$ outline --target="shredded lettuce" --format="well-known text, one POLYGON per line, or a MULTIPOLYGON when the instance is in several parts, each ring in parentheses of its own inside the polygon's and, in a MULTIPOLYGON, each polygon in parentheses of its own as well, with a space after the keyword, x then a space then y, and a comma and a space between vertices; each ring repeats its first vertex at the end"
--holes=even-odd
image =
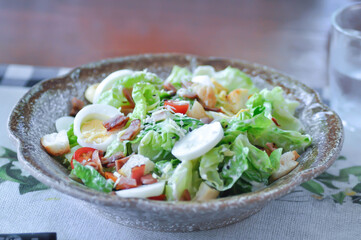
POLYGON ((249 89, 251 94, 252 93, 259 91, 258 90, 253 84, 252 80, 251 79, 248 75, 236 68, 235 68, 228 66, 227 68, 221 71, 215 73, 214 77, 218 83, 222 85, 230 91, 240 88, 242 88, 249 89))
POLYGON ((116 139, 107 147, 105 156, 106 158, 111 156, 119 152, 121 152, 125 155, 129 154, 128 153, 127 147, 127 143, 130 141, 121 141, 117 139, 116 139))
POLYGON ((202 181, 199 175, 198 169, 199 165, 199 159, 194 160, 186 161, 180 163, 175 169, 173 174, 168 180, 166 187, 166 194, 167 200, 180 200, 185 190, 187 190, 190 194, 192 200, 199 188, 199 186, 202 181))
POLYGON ((77 161, 73 161, 74 169, 70 173, 74 175, 81 179, 84 184, 90 188, 103 192, 111 192, 113 187, 114 183, 111 179, 106 180, 103 176, 92 167, 90 166, 84 166, 78 162, 77 161))
POLYGON ((69 142, 70 148, 72 148, 78 145, 77 138, 77 137, 74 133, 73 127, 74 129, 74 124, 71 124, 71 125, 68 131, 67 130, 67 134, 69 142))
POLYGON ((133 119, 139 119, 143 121, 146 117, 148 111, 152 110, 157 107, 160 103, 159 89, 158 91, 155 86, 149 83, 143 82, 139 82, 134 85, 132 95, 133 99, 135 103, 135 107, 133 111, 130 115, 132 120, 133 119))
POLYGON ((241 138, 244 134, 240 134, 230 145, 224 144, 211 150, 203 156, 201 157, 200 166, 200 176, 210 185, 216 189, 220 191, 224 191, 230 189, 241 176, 244 171, 248 169, 248 162, 247 158, 249 150, 243 143, 241 138))
POLYGON ((169 177, 173 174, 176 167, 181 163, 180 160, 176 159, 173 159, 169 160, 162 160, 155 163, 154 172, 158 177, 158 179, 165 180, 169 179, 169 177))
POLYGON ((190 81, 191 79, 192 74, 191 73, 187 68, 182 68, 178 66, 174 66, 171 73, 168 77, 165 82, 167 83, 171 83, 176 89, 180 89, 182 86, 182 81, 190 81))
POLYGON ((277 121, 281 129, 288 130, 298 131, 302 130, 302 125, 299 119, 294 116, 295 111, 299 104, 298 102, 287 99, 284 98, 282 88, 276 87, 271 90, 263 89, 260 93, 263 97, 265 101, 270 103, 272 106, 272 115, 277 121))
POLYGON ((125 96, 124 96, 122 91, 122 87, 114 87, 102 93, 97 101, 97 103, 102 104, 110 105, 114 107, 118 108, 122 106, 129 105, 129 103, 125 96))
POLYGON ((156 86, 160 86, 164 83, 163 82, 156 74, 150 72, 144 71, 136 71, 129 75, 123 76, 115 82, 114 86, 113 87, 121 86, 127 88, 131 88, 137 83, 141 83, 139 82, 145 83, 149 83, 156 86))
POLYGON ((147 157, 153 161, 157 161, 161 160, 174 158, 171 151, 176 141, 185 135, 185 131, 181 127, 176 124, 176 122, 169 118, 152 126, 150 125, 147 130, 145 135, 138 137, 138 141, 140 140, 138 148, 138 153, 142 155, 147 157))

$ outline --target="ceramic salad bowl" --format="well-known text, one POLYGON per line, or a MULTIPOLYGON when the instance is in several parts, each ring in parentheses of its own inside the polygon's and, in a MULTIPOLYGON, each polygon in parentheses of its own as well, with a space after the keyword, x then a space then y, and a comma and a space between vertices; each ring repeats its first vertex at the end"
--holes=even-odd
POLYGON ((343 128, 339 117, 321 102, 320 98, 316 92, 303 84, 277 71, 264 66, 239 60, 176 54, 151 54, 116 58, 88 64, 76 68, 66 75, 41 82, 30 89, 22 98, 15 107, 10 116, 8 126, 11 138, 15 140, 19 160, 25 169, 41 182, 59 191, 83 202, 110 220, 131 227, 160 231, 189 231, 204 230, 221 227, 240 221, 257 212, 270 201, 288 193, 297 186, 325 171, 336 159, 341 149, 343 141, 343 128), (58 161, 47 154, 40 144, 40 138, 44 135, 55 131, 54 121, 58 118, 68 114, 70 107, 70 100, 74 95, 84 101, 84 92, 89 85, 100 81, 109 74, 120 69, 127 69, 142 70, 146 68, 165 80, 174 65, 186 67, 192 70, 199 65, 212 65, 217 71, 229 66, 236 67, 248 74, 259 88, 281 86, 289 98, 300 102, 297 115, 304 125, 306 133, 312 135, 313 143, 301 156, 298 160, 300 164, 290 173, 261 190, 244 194, 211 200, 206 202, 166 202, 132 198, 121 198, 115 195, 103 193, 89 188, 69 178, 69 171, 58 161))

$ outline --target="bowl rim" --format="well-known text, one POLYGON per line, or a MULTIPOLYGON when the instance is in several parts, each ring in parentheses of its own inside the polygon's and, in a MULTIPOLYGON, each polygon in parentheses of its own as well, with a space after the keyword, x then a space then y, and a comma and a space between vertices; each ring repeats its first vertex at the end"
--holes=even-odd
POLYGON ((8 129, 9 135, 17 147, 17 152, 19 161, 24 168, 32 175, 41 182, 69 196, 88 202, 106 206, 117 207, 141 206, 144 211, 156 211, 163 210, 171 211, 194 212, 195 209, 204 212, 227 207, 237 207, 248 206, 272 200, 288 193, 297 186, 320 174, 333 164, 342 148, 344 138, 343 127, 340 119, 338 115, 321 101, 318 93, 304 84, 278 70, 256 63, 237 59, 217 57, 203 57, 195 55, 174 53, 162 53, 160 54, 144 54, 113 58, 106 59, 82 65, 73 69, 68 73, 62 76, 45 80, 38 83, 31 88, 18 102, 13 109, 8 119, 8 129), (182 201, 158 201, 136 198, 121 198, 117 196, 96 191, 85 187, 67 184, 63 178, 56 181, 40 167, 32 165, 26 158, 22 151, 26 145, 17 134, 15 126, 16 126, 18 113, 17 109, 23 104, 25 99, 36 93, 45 82, 54 81, 58 81, 64 78, 69 77, 75 72, 85 68, 91 68, 95 66, 100 66, 115 62, 138 59, 149 58, 165 57, 177 58, 193 58, 203 60, 228 61, 251 66, 255 68, 265 70, 266 72, 280 76, 295 84, 296 87, 300 87, 308 93, 313 95, 312 103, 318 103, 324 109, 331 113, 330 115, 336 117, 336 125, 338 129, 339 137, 339 141, 336 142, 331 151, 327 152, 324 163, 299 172, 289 181, 279 185, 274 189, 269 186, 260 190, 248 193, 221 198, 213 199, 205 202, 193 201, 188 202, 182 201))

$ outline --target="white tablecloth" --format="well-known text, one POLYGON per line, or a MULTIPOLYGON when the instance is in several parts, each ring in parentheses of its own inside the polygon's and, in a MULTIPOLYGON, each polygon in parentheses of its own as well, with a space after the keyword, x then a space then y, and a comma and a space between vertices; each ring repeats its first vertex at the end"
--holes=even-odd
MULTIPOLYGON (((315 199, 312 194, 300 187, 290 194, 271 202, 257 214, 239 223, 224 228, 207 231, 187 233, 164 233, 147 231, 125 227, 111 222, 92 212, 79 201, 52 189, 29 192, 20 195, 19 190, 19 183, 8 181, 0 181, 0 233, 52 232, 56 232, 59 239, 208 239, 319 239, 361 239, 361 204, 353 203, 350 197, 346 197, 345 201, 342 205, 334 203, 331 197, 326 197, 322 200, 315 199)), ((0 87, 0 145, 15 150, 8 137, 7 126, 7 118, 12 108, 20 97, 25 93, 27 89, 16 87, 0 87)), ((361 147, 359 147, 360 139, 346 131, 346 138, 342 155, 346 156, 347 160, 339 160, 330 168, 329 173, 338 174, 339 169, 350 166, 361 165, 361 147)), ((0 167, 10 161, 6 159, 0 159, 0 167)), ((343 188, 355 185, 350 183, 339 187, 343 188)), ((357 181, 352 176, 349 181, 357 181)))

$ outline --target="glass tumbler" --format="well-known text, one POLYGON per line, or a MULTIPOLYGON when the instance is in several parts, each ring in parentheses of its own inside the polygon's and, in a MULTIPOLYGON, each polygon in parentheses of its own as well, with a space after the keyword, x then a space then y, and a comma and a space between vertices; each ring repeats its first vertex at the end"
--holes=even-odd
POLYGON ((361 131, 361 2, 360 2, 338 10, 332 15, 332 29, 330 43, 328 69, 330 92, 330 102, 331 106, 340 116, 346 129, 353 131, 361 131))

